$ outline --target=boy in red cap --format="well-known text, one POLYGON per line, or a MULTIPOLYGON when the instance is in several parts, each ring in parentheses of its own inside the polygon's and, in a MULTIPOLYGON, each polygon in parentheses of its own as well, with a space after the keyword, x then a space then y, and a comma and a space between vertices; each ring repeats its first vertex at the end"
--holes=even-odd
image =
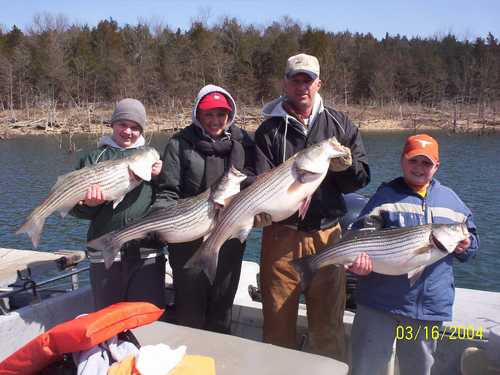
POLYGON ((366 253, 361 254, 349 269, 360 276, 356 295, 357 309, 351 334, 352 352, 352 375, 377 374, 386 368, 391 358, 395 339, 400 374, 424 375, 431 373, 437 342, 430 333, 440 331, 443 321, 451 321, 454 296, 453 263, 455 258, 463 263, 476 253, 479 243, 471 211, 451 189, 440 184, 434 177, 440 165, 438 142, 427 134, 418 134, 407 138, 400 160, 403 176, 381 185, 369 201, 354 224, 353 229, 373 227, 377 229, 413 226, 434 223, 439 224, 466 223, 470 234, 469 238, 459 243, 453 253, 426 267, 412 286, 407 275, 395 276, 384 275, 373 272, 372 262, 366 253), (403 337, 398 332, 404 332, 403 337))

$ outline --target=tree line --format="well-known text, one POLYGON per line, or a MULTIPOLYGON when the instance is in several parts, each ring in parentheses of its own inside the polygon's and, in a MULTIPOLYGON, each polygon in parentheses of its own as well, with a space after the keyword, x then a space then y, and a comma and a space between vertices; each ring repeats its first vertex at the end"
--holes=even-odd
POLYGON ((174 30, 160 24, 152 25, 147 22, 121 26, 113 19, 102 20, 95 26, 69 24, 63 16, 36 16, 32 25, 25 32, 14 25, 10 30, 0 30, 0 109, 21 109, 36 106, 48 101, 61 106, 82 106, 90 103, 109 102, 124 97, 135 97, 148 104, 171 105, 176 101, 189 104, 201 86, 210 83, 225 86, 242 104, 257 105, 281 93, 281 82, 287 57, 302 51, 319 57, 323 84, 322 93, 330 99, 343 104, 359 104, 384 105, 390 103, 411 103, 435 107, 444 101, 487 105, 498 102, 500 95, 500 44, 493 34, 471 40, 460 40, 452 34, 425 38, 387 35, 380 40, 369 33, 331 32, 309 26, 305 27, 287 17, 264 27, 242 24, 234 18, 224 18, 214 25, 194 20, 187 31, 174 30))

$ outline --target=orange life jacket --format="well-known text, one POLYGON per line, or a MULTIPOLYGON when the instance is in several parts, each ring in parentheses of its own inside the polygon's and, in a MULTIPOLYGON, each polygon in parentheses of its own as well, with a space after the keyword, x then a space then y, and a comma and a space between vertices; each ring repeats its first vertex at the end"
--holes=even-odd
POLYGON ((107 340, 124 331, 138 327, 155 321, 163 314, 163 310, 150 303, 144 302, 121 302, 89 314, 60 324, 41 334, 0 363, 0 374, 4 375, 25 374, 35 374, 59 358, 65 353, 77 352, 87 350, 107 340))

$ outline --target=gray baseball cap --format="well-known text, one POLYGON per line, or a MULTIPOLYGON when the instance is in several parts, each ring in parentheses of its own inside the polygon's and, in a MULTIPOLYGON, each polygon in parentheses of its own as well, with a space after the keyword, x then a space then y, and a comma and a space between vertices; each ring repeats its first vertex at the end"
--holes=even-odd
POLYGON ((289 78, 299 73, 304 73, 308 75, 313 79, 319 78, 320 69, 319 62, 317 58, 313 56, 302 53, 297 55, 291 56, 287 61, 285 73, 285 77, 289 78))
POLYGON ((145 108, 143 104, 138 100, 130 98, 126 98, 119 101, 116 106, 111 118, 111 125, 116 122, 120 120, 127 120, 132 121, 136 123, 141 127, 144 132, 147 126, 147 120, 145 108))

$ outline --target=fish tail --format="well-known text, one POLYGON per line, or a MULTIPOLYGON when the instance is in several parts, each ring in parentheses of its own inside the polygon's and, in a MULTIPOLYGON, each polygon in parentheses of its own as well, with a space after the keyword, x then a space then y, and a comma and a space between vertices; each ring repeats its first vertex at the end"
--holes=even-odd
POLYGON ((104 263, 107 270, 111 266, 118 252, 120 251, 122 244, 120 241, 115 241, 115 236, 117 231, 113 231, 92 240, 87 243, 87 247, 97 250, 102 252, 104 263))
POLYGON ((106 269, 109 269, 112 265, 114 261, 116 256, 120 249, 120 247, 116 247, 118 248, 106 249, 103 252, 102 250, 104 264, 106 269))
POLYGON ((218 258, 217 254, 213 255, 209 248, 206 246, 202 245, 196 252, 188 261, 183 268, 193 268, 203 270, 209 280, 212 285, 215 279, 217 267, 217 262, 218 258))
POLYGON ((30 215, 26 222, 14 233, 19 234, 26 233, 30 238, 35 249, 38 247, 45 220, 45 217, 36 215, 30 215))
POLYGON ((305 291, 311 283, 314 276, 317 270, 313 265, 314 264, 310 261, 311 256, 307 256, 302 258, 296 259, 291 261, 291 263, 294 268, 298 273, 300 277, 300 281, 301 291, 305 291))

